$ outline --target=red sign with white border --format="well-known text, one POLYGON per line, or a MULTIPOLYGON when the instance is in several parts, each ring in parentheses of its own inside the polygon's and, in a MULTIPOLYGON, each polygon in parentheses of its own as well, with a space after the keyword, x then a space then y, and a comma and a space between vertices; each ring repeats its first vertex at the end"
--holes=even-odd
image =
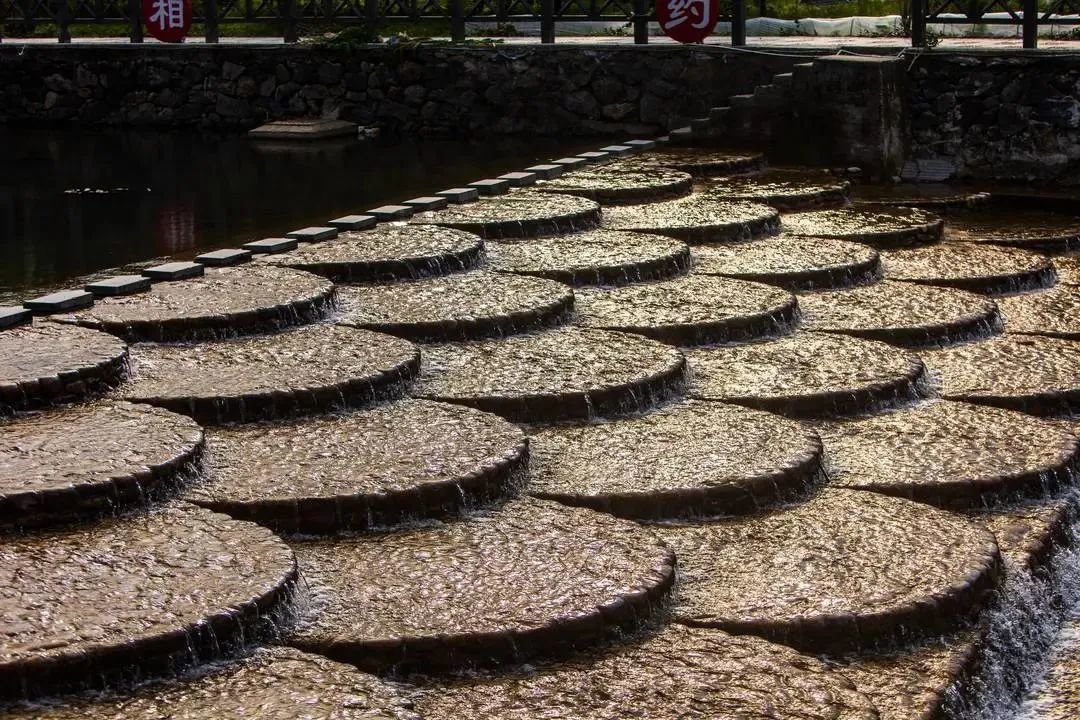
POLYGON ((719 0, 657 0, 656 12, 658 23, 666 35, 681 43, 700 43, 712 33, 718 21, 720 13, 719 0))
POLYGON ((193 17, 193 11, 192 0, 142 0, 142 19, 148 33, 160 41, 168 43, 179 43, 183 41, 191 28, 193 17))

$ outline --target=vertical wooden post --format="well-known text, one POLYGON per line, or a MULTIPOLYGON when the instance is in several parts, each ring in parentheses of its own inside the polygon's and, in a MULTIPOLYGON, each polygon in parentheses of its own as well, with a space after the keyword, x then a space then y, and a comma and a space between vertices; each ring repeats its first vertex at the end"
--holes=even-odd
POLYGON ((129 26, 130 43, 143 43, 143 30, 141 14, 141 4, 139 0, 128 0, 129 26))
POLYGON ((912 46, 918 48, 926 47, 927 43, 927 36, 926 32, 927 22, 927 0, 910 0, 909 10, 910 14, 910 22, 912 42, 912 46))
POLYGON ((218 12, 218 4, 217 0, 204 0, 204 4, 205 42, 209 44, 217 44, 220 39, 220 32, 218 12))
POLYGON ((71 20, 71 11, 67 0, 57 0, 56 5, 56 20, 58 27, 58 42, 62 44, 67 44, 71 42, 70 26, 71 20))
POLYGON ((1037 0, 1023 0, 1023 47, 1026 49, 1033 49, 1037 48, 1038 40, 1038 18, 1039 12, 1037 0))
POLYGON ((633 24, 634 32, 634 40, 635 44, 647 44, 649 41, 649 0, 634 0, 633 6, 634 10, 633 24))
POLYGON ((746 45, 746 0, 733 0, 732 9, 732 46, 740 47, 746 45))
POLYGON ((296 0, 284 0, 283 4, 284 16, 284 26, 283 39, 285 43, 289 44, 298 42, 299 38, 297 23, 297 17, 298 9, 296 0))
POLYGON ((555 0, 542 0, 541 5, 541 42, 545 44, 553 44, 555 41, 555 0))
POLYGON ((457 43, 464 42, 465 38, 465 20, 464 15, 463 0, 449 0, 450 22, 451 41, 457 43))

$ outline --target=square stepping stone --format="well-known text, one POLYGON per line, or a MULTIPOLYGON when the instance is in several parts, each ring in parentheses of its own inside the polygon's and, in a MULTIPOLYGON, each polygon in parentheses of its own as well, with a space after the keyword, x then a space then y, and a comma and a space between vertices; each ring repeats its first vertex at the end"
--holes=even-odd
POLYGON ((193 259, 198 263, 211 266, 230 266, 250 261, 252 254, 250 250, 236 249, 222 249, 201 254, 193 259))
POLYGON ((9 306, 7 307, 0 307, 0 329, 15 327, 30 323, 32 319, 32 314, 31 310, 20 307, 9 306))
POLYGON ((253 253, 272 254, 282 253, 296 249, 298 246, 298 240, 293 238, 285 237, 287 238, 267 238, 250 242, 243 245, 242 248, 253 253))
POLYGON ((600 152, 606 152, 613 156, 620 157, 636 152, 633 147, 624 145, 610 145, 600 149, 600 152))
POLYGON ((526 172, 530 172, 542 179, 553 179, 561 176, 564 172, 566 168, 563 164, 542 164, 526 168, 526 172))
POLYGON ((84 290, 67 290, 53 293, 29 300, 24 302, 24 308, 28 309, 37 314, 49 314, 91 307, 94 303, 94 297, 91 293, 84 290))
POLYGON ((669 134, 664 136, 656 137, 655 142, 658 144, 666 144, 670 143, 670 138, 669 134))
POLYGON ((301 241, 312 242, 317 242, 332 239, 338 236, 340 230, 335 227, 323 226, 321 227, 308 227, 286 233, 284 237, 301 241))
POLYGON ((610 152, 594 151, 579 153, 576 157, 582 158, 591 163, 595 163, 606 160, 612 159, 613 155, 610 152))
POLYGON ((555 160, 551 163, 562 166, 565 170, 569 170, 582 167, 588 164, 588 160, 581 157, 568 157, 555 160))
POLYGON ((535 184, 538 179, 537 174, 532 172, 510 172, 496 178, 510 182, 513 187, 521 187, 535 184))
POLYGON ((140 275, 116 276, 93 282, 85 286, 86 291, 92 293, 95 297, 118 296, 130 295, 147 291, 151 288, 151 278, 140 275))
POLYGON ((469 186, 478 189, 483 195, 499 195, 507 193, 511 188, 510 181, 492 178, 480 180, 470 183, 469 186))
POLYGON ((205 266, 194 262, 172 262, 146 268, 141 273, 153 281, 170 281, 186 279, 203 276, 205 272, 205 266))
POLYGON ((641 151, 650 150, 655 148, 657 144, 657 140, 637 139, 633 139, 621 143, 622 145, 630 147, 634 152, 641 151))
POLYGON ((412 217, 416 212, 415 208, 405 205, 385 205, 366 211, 366 214, 372 216, 381 221, 402 220, 412 217))
POLYGON ((438 195, 447 198, 451 203, 460 204, 476 201, 479 197, 480 191, 476 188, 453 188, 435 193, 438 195))
POLYGON ((432 211, 444 208, 449 204, 449 199, 445 197, 425 196, 404 201, 404 204, 414 208, 417 212, 432 211))
POLYGON ((349 215, 330 220, 327 224, 340 230, 349 231, 355 231, 373 228, 378 222, 378 218, 373 215, 349 215))

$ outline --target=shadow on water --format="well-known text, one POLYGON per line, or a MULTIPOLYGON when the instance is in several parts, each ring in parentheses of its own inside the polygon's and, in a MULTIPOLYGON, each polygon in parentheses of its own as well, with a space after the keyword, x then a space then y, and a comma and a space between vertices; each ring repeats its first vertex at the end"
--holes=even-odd
POLYGON ((491 139, 481 142, 454 141, 422 142, 393 146, 349 140, 287 145, 248 140, 247 136, 137 130, 48 130, 0 128, 0 144, 6 160, 0 178, 0 302, 90 272, 167 255, 191 256, 207 249, 230 246, 385 204, 399 201, 513 170, 596 145, 579 139, 572 143, 531 139, 491 139))

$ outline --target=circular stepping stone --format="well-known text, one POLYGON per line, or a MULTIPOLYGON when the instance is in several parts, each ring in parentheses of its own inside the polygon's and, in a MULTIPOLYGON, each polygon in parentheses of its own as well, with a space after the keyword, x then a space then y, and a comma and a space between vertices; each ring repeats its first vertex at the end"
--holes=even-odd
POLYGON ((129 695, 107 694, 70 699, 63 704, 41 703, 25 709, 9 710, 5 717, 14 720, 160 720, 167 717, 188 720, 220 720, 228 718, 256 717, 260 720, 367 720, 422 720, 400 688, 349 666, 289 648, 270 647, 257 650, 250 656, 236 662, 205 666, 177 681, 142 685, 129 695))
POLYGON ((844 287, 866 283, 877 278, 880 272, 880 259, 877 251, 863 244, 834 239, 778 235, 744 243, 725 245, 696 246, 693 251, 695 274, 718 275, 779 285, 791 290, 844 287))
POLYGON ((1080 340, 1080 287, 1069 285, 1058 285, 1048 290, 1028 293, 997 299, 1005 325, 1007 333, 1039 335, 1075 340, 1080 340))
POLYGON ((665 202, 605 209, 602 226, 607 229, 634 231, 664 235, 692 243, 740 241, 775 233, 781 224, 778 212, 769 206, 758 203, 734 201, 729 202, 713 199, 699 193, 685 198, 665 202))
POLYGON ((529 491, 534 496, 587 507, 628 518, 659 519, 697 515, 735 515, 753 512, 784 499, 799 496, 818 481, 821 468, 821 444, 817 436, 793 421, 775 415, 725 404, 687 401, 636 418, 578 426, 556 426, 534 432, 529 438, 532 457, 529 491))
POLYGON ((923 355, 937 379, 942 397, 957 400, 1018 410, 1038 415, 1075 414, 1080 411, 1080 343, 1061 339, 1029 335, 1006 335, 978 342, 927 352, 923 355))
POLYGON ((866 209, 852 208, 821 210, 787 214, 783 217, 783 229, 786 234, 834 238, 862 242, 880 249, 889 249, 909 246, 933 244, 941 239, 945 221, 921 208, 866 209))
POLYGON ((853 190, 853 200, 856 205, 871 206, 900 206, 928 208, 936 211, 979 207, 985 205, 990 199, 990 193, 958 189, 950 185, 919 183, 920 184, 858 185, 853 190))
POLYGON ((675 621, 695 626, 715 627, 738 634, 754 634, 812 653, 839 653, 876 647, 944 633, 965 625, 990 599, 998 580, 1002 560, 993 535, 982 526, 932 506, 868 492, 827 488, 812 500, 762 516, 726 522, 680 526, 655 526, 656 533, 674 548, 679 559, 680 587, 673 609, 675 621))
POLYGON ((475 233, 486 239, 527 238, 587 230, 599 226, 601 213, 600 208, 595 201, 571 195, 540 192, 535 190, 517 190, 505 195, 483 198, 476 202, 418 215, 410 222, 416 224, 432 224, 475 233))
POLYGON ((1080 285, 1080 257, 1072 256, 1055 258, 1053 262, 1058 275, 1058 282, 1062 284, 1075 285, 1080 285))
POLYGON ((682 241, 639 233, 596 230, 576 234, 515 243, 489 243, 486 248, 489 266, 491 270, 543 277, 572 285, 622 285, 633 282, 666 279, 687 273, 690 266, 690 250, 682 241))
POLYGON ((1002 409, 945 401, 934 401, 909 408, 857 420, 831 424, 818 428, 828 452, 830 485, 878 492, 949 507, 981 506, 988 500, 1027 495, 1043 495, 1070 481, 1071 473, 1080 468, 1080 442, 1061 424, 1002 409))
POLYGON ((686 381, 686 363, 682 354, 673 348, 635 335, 588 329, 569 328, 550 332, 512 337, 504 340, 430 346, 424 350, 424 375, 417 394, 430 399, 465 405, 495 413, 516 422, 545 422, 638 412, 684 389, 686 381))
POLYGON ((696 345, 748 340, 770 335, 789 333, 798 321, 799 311, 796 298, 785 290, 768 285, 740 280, 703 275, 692 275, 683 278, 655 283, 633 285, 615 289, 580 290, 577 299, 578 321, 582 326, 635 333, 676 345, 696 345))
POLYGON ((108 334, 89 329, 46 322, 34 323, 0 331, 0 415, 61 402, 76 401, 120 383, 125 376, 128 351, 125 342, 108 334))
POLYGON ((114 684, 137 669, 139 678, 171 673, 184 666, 214 659, 267 630, 264 623, 280 609, 298 576, 291 550, 266 529, 193 507, 170 506, 154 512, 107 520, 79 530, 10 539, 0 545, 0 618, 5 631, 0 637, 0 700, 30 699, 49 693, 114 684))
POLYGON ((921 360, 904 351, 885 344, 841 335, 821 333, 799 333, 766 343, 685 351, 692 376, 689 393, 692 397, 727 402, 797 416, 818 416, 859 414, 916 399, 928 392, 926 370, 921 360))
POLYGON ((410 342, 390 336, 342 326, 316 325, 294 329, 280 334, 194 345, 140 345, 132 353, 132 381, 119 391, 124 399, 152 404, 191 416, 203 423, 245 422, 321 412, 400 396, 419 369, 419 352, 410 342))
POLYGON ((950 216, 945 238, 951 241, 993 244, 1018 247, 1035 251, 1058 252, 1080 249, 1080 216, 1055 213, 1044 210, 1008 207, 1004 208, 993 208, 950 216))
POLYGON ((1001 319, 994 301, 978 295, 950 288, 886 281, 852 289, 802 295, 799 300, 805 326, 809 330, 839 333, 911 347, 920 347, 952 343, 990 335, 1001 330, 1001 319))
POLYGON ((889 252, 884 257, 885 276, 890 279, 924 284, 946 286, 969 291, 996 295, 1048 287, 1054 284, 1056 275, 1052 263, 1042 256, 1016 249, 964 243, 954 243, 889 252))
POLYGON ((588 510, 535 500, 519 500, 497 510, 446 525, 412 531, 323 542, 298 542, 293 547, 321 611, 302 623, 288 640, 291 645, 371 670, 437 670, 523 660, 599 640, 613 629, 634 627, 661 606, 674 581, 675 555, 648 531, 632 523, 588 510))
POLYGON ((338 282, 381 282, 443 275, 475 267, 483 257, 483 242, 477 235, 447 228, 383 224, 371 230, 343 233, 333 241, 302 245, 296 250, 283 254, 266 256, 257 262, 285 266, 308 271, 338 282))
POLYGON ((130 342, 193 340, 220 337, 235 334, 253 334, 316 321, 329 313, 334 301, 334 286, 326 279, 309 273, 269 266, 246 265, 233 267, 209 268, 204 276, 178 282, 155 283, 148 292, 134 295, 99 299, 92 308, 72 314, 53 316, 56 320, 105 331, 121 337, 130 342))
POLYGON ((841 205, 846 203, 851 184, 847 181, 816 174, 773 171, 759 176, 748 177, 744 176, 713 180, 704 194, 708 197, 724 201, 751 201, 763 203, 781 210, 792 210, 833 205, 841 205))
POLYGON ((693 720, 741 718, 797 718, 801 720, 876 720, 879 716, 871 701, 838 671, 815 659, 754 637, 736 637, 711 628, 692 628, 674 625, 642 640, 525 672, 487 676, 427 688, 418 694, 416 708, 428 720, 456 720, 463 717, 502 720, 549 717, 597 720, 624 720, 633 716, 653 720, 693 720))
POLYGON ((486 272, 471 272, 415 282, 340 288, 339 293, 340 324, 383 332, 418 341, 446 341, 506 335, 559 324, 574 310, 574 292, 567 286, 547 279, 486 272))
POLYGON ((763 153, 744 153, 717 151, 711 151, 704 148, 697 148, 682 150, 671 148, 662 150, 656 150, 612 163, 608 167, 663 167, 683 171, 697 177, 719 176, 728 174, 754 172, 764 169, 767 163, 763 153))
POLYGON ((188 488, 184 499, 238 519, 255 521, 279 531, 320 534, 390 525, 416 518, 443 517, 496 498, 522 481, 529 450, 522 431, 498 417, 466 407, 411 400, 368 411, 292 423, 220 429, 208 435, 207 481, 188 488))
POLYGON ((178 480, 181 473, 198 463, 203 447, 203 432, 191 419, 151 406, 107 401, 31 415, 0 424, 0 529, 32 528, 111 512, 124 506, 139 503, 178 480))
POLYGON ((693 180, 690 174, 678 170, 656 167, 645 169, 610 168, 605 166, 581 169, 542 183, 537 188, 538 192, 561 193, 583 197, 605 204, 632 204, 686 196, 692 192, 693 180))

